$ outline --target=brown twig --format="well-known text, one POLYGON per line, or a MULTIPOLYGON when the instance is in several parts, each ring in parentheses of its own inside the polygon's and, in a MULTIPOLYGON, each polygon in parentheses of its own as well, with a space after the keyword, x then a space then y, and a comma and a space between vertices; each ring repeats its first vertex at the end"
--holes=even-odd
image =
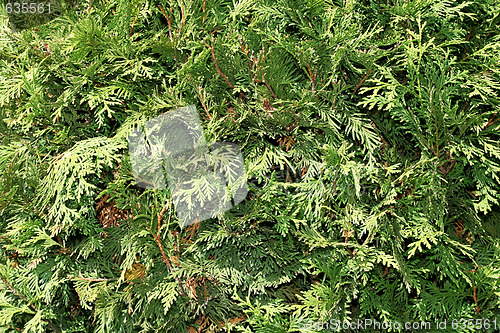
POLYGON ((4 326, 11 329, 14 329, 21 332, 24 330, 19 328, 17 328, 6 324, 4 325, 0 325, 0 326, 4 326))
POLYGON ((448 176, 447 175, 452 169, 455 164, 456 160, 453 160, 451 163, 450 167, 443 172, 444 173, 444 177, 448 176))
POLYGON ((157 228, 158 235, 159 235, 161 226, 161 221, 163 217, 164 212, 165 213, 167 206, 166 204, 162 209, 160 213, 158 215, 158 221, 157 219, 158 223, 157 228))
MULTIPOLYGON (((157 217, 158 224, 157 227, 157 234, 153 234, 153 236, 160 250, 163 261, 166 263, 171 273, 175 273, 166 254, 164 251, 161 241, 160 235, 161 223, 162 218, 167 208, 167 205, 165 205, 160 212, 157 217)), ((184 297, 188 297, 184 290, 182 284, 178 278, 179 277, 174 277, 175 281, 178 283, 181 295, 184 297)))
POLYGON ((478 315, 480 311, 477 300, 478 300, 477 297, 477 286, 474 286, 473 289, 473 298, 475 305, 476 303, 475 310, 477 314, 478 312, 478 315))
POLYGON ((307 67, 310 77, 312 84, 312 91, 314 94, 315 88, 317 72, 317 69, 315 73, 316 74, 313 74, 309 63, 307 63, 307 67))
POLYGON ((234 87, 234 85, 229 81, 227 77, 220 69, 216 59, 214 46, 215 42, 215 39, 213 35, 211 37, 212 42, 211 46, 211 50, 212 58, 213 58, 216 69, 219 75, 222 76, 231 89, 235 88, 234 87))
MULTIPOLYGON (((126 171, 133 176, 134 176, 134 179, 135 177, 137 183, 142 182, 143 182, 154 187, 155 185, 154 183, 141 178, 139 176, 135 175, 129 170, 126 171)), ((60 158, 59 156, 58 160, 60 158)))
MULTIPOLYGON (((461 61, 467 58, 466 56, 467 52, 467 48, 465 47, 464 46, 463 52, 463 56, 461 60, 461 61)), ((472 29, 470 27, 468 35, 466 39, 466 41, 469 41, 471 34, 472 29)))
MULTIPOLYGON (((250 71, 251 71, 255 68, 255 73, 253 78, 253 82, 260 83, 264 83, 268 89, 271 94, 272 98, 277 98, 272 88, 269 83, 265 81, 264 77, 264 73, 261 74, 262 79, 257 79, 256 77, 258 73, 258 64, 264 61, 266 54, 264 54, 265 48, 264 50, 264 46, 259 53, 258 56, 254 57, 254 52, 253 50, 248 60, 250 71)), ((243 45, 243 41, 241 37, 239 39, 241 50, 248 58, 249 50, 248 44, 243 45)))
POLYGON ((254 82, 259 83, 264 83, 270 92, 272 97, 274 98, 278 98, 277 97, 274 92, 272 88, 269 84, 268 82, 264 81, 264 77, 262 80, 256 79, 254 79, 254 82))
POLYGON ((355 88, 353 92, 353 94, 356 94, 357 91, 363 83, 367 78, 370 72, 371 72, 371 68, 369 68, 366 74, 358 84, 355 88))
POLYGON ((75 276, 73 276, 69 278, 72 278, 81 279, 81 280, 93 282, 100 282, 113 280, 117 280, 119 279, 118 277, 112 278, 97 278, 97 279, 81 277, 75 276))
MULTIPOLYGON (((240 47, 243 53, 247 56, 248 56, 249 51, 248 44, 243 45, 243 41, 241 37, 239 37, 240 47)), ((250 61, 249 62, 250 64, 250 61)))
POLYGON ((293 123, 286 128, 287 131, 290 131, 294 129, 299 121, 301 120, 301 119, 300 115, 293 123))
POLYGON ((179 39, 181 35, 181 31, 183 27, 185 22, 185 18, 184 7, 182 1, 183 0, 180 0, 179 3, 180 3, 181 11, 181 22, 179 30, 179 39))
POLYGON ((190 233, 189 237, 187 237, 188 240, 192 239, 195 233, 195 231, 199 231, 200 225, 200 219, 198 218, 196 218, 194 224, 190 224, 192 225, 186 229, 188 230, 185 231, 190 231, 190 233))
POLYGON ((171 27, 171 17, 166 15, 165 11, 164 10, 161 5, 158 5, 158 6, 162 12, 164 16, 167 20, 168 27, 169 31, 169 36, 172 43, 173 43, 173 39, 171 27))
POLYGON ((389 271, 389 266, 386 266, 385 270, 382 275, 382 277, 385 277, 389 271))
POLYGON ((137 17, 136 17, 133 22, 131 28, 129 32, 129 37, 131 37, 133 33, 134 28, 137 20, 137 17))
POLYGON ((203 17, 202 21, 204 24, 204 22, 206 18, 205 12, 206 10, 206 0, 204 0, 202 9, 203 11, 203 17))
POLYGON ((202 105, 206 113, 210 120, 212 120, 212 116, 211 116, 205 103, 204 100, 202 93, 202 89, 199 85, 198 87, 198 90, 200 97, 202 105))
POLYGON ((466 102, 463 107, 462 106, 461 112, 463 112, 469 104, 470 101, 466 101, 466 102))
POLYGON ((277 98, 277 97, 274 92, 272 88, 269 84, 268 82, 264 81, 264 83, 267 87, 271 94, 273 98, 277 98))
POLYGON ((497 111, 489 120, 488 122, 483 129, 484 130, 490 126, 497 121, 495 120, 493 120, 496 116, 498 113, 497 111))

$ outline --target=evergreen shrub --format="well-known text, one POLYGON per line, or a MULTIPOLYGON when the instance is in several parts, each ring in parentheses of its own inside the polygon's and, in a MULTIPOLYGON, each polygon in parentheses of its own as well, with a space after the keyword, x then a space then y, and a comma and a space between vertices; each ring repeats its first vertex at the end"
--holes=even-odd
MULTIPOLYGON (((64 2, 65 13, 13 31, 3 1, 0 20, 0 308, 0 332, 260 332, 332 332, 334 324, 369 319, 382 323, 431 322, 430 332, 498 332, 500 324, 500 182, 500 7, 496 0, 234 0, 77 0, 64 2), (250 191, 244 201, 220 216, 181 228, 169 190, 142 189, 135 181, 127 146, 127 135, 158 115, 188 105, 197 106, 207 143, 232 142, 241 147, 250 191), (446 321, 446 330, 437 330, 436 323, 446 321)), ((399 328, 351 327, 341 331, 394 332, 423 330, 399 328)))

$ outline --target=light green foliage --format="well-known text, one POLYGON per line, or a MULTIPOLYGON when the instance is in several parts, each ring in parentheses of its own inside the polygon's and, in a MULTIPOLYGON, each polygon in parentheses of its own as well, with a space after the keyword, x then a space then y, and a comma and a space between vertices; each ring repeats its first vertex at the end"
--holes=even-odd
MULTIPOLYGON (((97 0, 71 2, 63 15, 34 28, 12 32, 5 12, 0 10, 0 216, 2 255, 0 266, 0 331, 5 332, 274 332, 313 332, 304 323, 366 319, 406 322, 464 319, 497 319, 500 326, 500 203, 500 114, 500 7, 495 0, 348 0, 240 0, 97 0), (250 194, 241 204, 214 218, 182 229, 169 190, 142 189, 135 181, 127 148, 127 135, 161 113, 192 104, 198 109, 207 143, 234 142, 242 148, 250 194)), ((213 183, 192 192, 209 194, 213 183)), ((480 329, 459 328, 458 332, 474 332, 480 329)))

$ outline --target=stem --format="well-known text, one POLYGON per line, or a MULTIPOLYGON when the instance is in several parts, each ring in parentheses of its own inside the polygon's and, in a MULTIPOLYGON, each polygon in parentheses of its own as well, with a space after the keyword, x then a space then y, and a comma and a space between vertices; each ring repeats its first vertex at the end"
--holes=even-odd
POLYGON ((205 12, 206 10, 206 0, 204 0, 202 9, 203 11, 203 18, 202 22, 204 23, 204 22, 206 18, 205 12))
POLYGON ((214 47, 215 39, 212 34, 211 41, 212 39, 211 50, 212 58, 213 58, 216 69, 219 75, 222 76, 231 89, 235 88, 234 87, 234 85, 229 81, 227 77, 220 69, 216 59, 214 47))
POLYGON ((179 2, 181 9, 181 22, 179 30, 179 39, 181 35, 181 31, 185 22, 185 18, 184 7, 182 1, 182 0, 179 1, 179 2))
POLYGON ((198 85, 198 90, 200 97, 202 105, 204 109, 210 120, 212 120, 212 116, 211 116, 205 103, 204 100, 202 93, 202 88, 199 86, 198 85))
POLYGON ((483 129, 483 130, 487 128, 492 125, 492 124, 496 122, 496 120, 494 120, 494 119, 498 113, 497 111, 489 120, 488 122, 483 129))
POLYGON ((371 68, 369 68, 366 74, 358 84, 355 88, 353 92, 353 94, 357 94, 356 93, 359 88, 363 83, 366 79, 371 71, 371 68))
MULTIPOLYGON (((163 261, 166 263, 169 269, 173 275, 174 271, 166 254, 164 251, 161 241, 160 236, 161 222, 163 215, 166 211, 167 205, 165 205, 162 209, 162 210, 158 215, 158 220, 157 218, 158 223, 157 228, 157 234, 153 234, 153 236, 160 250, 163 261)), ((187 295, 185 292, 181 282, 180 281, 177 277, 174 277, 175 280, 179 285, 180 292, 183 297, 187 297, 187 295)))
POLYGON ((263 80, 255 79, 254 78, 254 82, 259 83, 264 83, 268 89, 271 94, 271 95, 273 98, 277 98, 277 97, 274 92, 272 88, 269 84, 269 83, 263 80))
POLYGON ((72 278, 81 279, 81 280, 93 282, 100 282, 113 280, 117 280, 119 279, 118 277, 112 278, 97 278, 95 279, 91 278, 87 278, 83 277, 73 276, 74 277, 69 277, 72 278))
POLYGON ((169 36, 172 43, 173 43, 173 39, 171 27, 171 17, 166 15, 165 11, 164 10, 161 5, 158 5, 158 6, 162 12, 164 16, 167 20, 169 31, 169 36))

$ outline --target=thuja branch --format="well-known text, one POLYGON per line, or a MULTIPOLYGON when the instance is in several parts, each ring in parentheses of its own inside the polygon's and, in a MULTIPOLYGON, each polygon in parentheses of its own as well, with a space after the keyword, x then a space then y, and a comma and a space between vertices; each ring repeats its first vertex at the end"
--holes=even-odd
MULTIPOLYGON (((39 311, 34 305, 29 302, 29 300, 18 291, 10 285, 10 284, 7 280, 2 277, 0 277, 0 278, 5 285, 10 289, 12 293, 20 298, 26 302, 34 311, 38 313, 39 311)), ((53 331, 59 333, 63 333, 53 325, 50 321, 46 319, 42 319, 53 331)))

